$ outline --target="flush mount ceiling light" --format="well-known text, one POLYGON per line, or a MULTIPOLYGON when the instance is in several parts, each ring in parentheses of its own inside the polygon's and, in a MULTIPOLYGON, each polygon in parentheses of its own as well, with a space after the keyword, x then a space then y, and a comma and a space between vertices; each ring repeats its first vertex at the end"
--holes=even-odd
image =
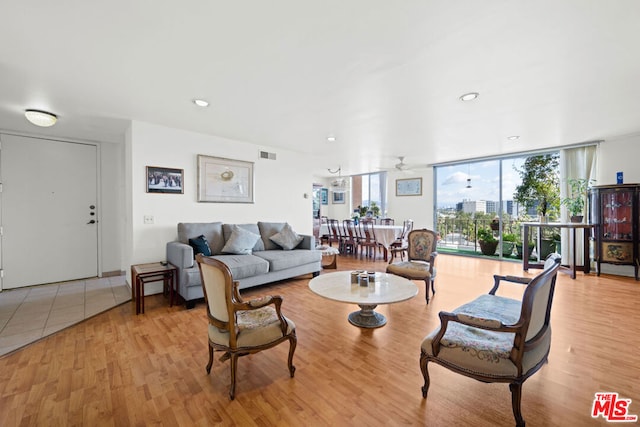
POLYGON ((49 127, 54 125, 57 121, 57 115, 44 111, 32 109, 27 109, 25 112, 25 116, 29 122, 37 126, 44 127, 49 127))
POLYGON ((518 135, 511 135, 513 136, 508 136, 507 139, 512 141, 515 140, 517 140, 521 137, 518 135))
POLYGON ((193 102, 196 105, 200 107, 207 107, 209 106, 209 102, 203 99, 194 99, 193 102))
POLYGON ((328 142, 334 142, 336 141, 336 137, 334 136, 328 136, 327 139, 328 142))
POLYGON ((469 92, 471 93, 462 94, 464 95, 460 96, 460 100, 465 101, 469 101, 474 100, 479 97, 479 93, 475 92, 469 92))

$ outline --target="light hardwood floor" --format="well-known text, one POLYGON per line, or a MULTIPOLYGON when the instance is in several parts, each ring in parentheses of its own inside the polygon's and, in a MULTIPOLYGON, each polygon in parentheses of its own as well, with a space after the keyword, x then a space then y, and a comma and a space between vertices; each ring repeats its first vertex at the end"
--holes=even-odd
MULTIPOLYGON (((485 384, 452 373, 439 366, 430 364, 431 386, 427 400, 421 397, 422 378, 419 367, 420 342, 425 335, 438 325, 438 311, 449 310, 492 288, 492 274, 523 275, 520 264, 444 255, 437 259, 436 294, 428 306, 424 300, 424 284, 417 281, 420 291, 416 299, 377 308, 389 319, 386 326, 371 331, 349 325, 346 315, 358 307, 326 300, 310 292, 307 286, 310 276, 243 291, 245 297, 275 293, 284 296, 283 312, 297 323, 298 344, 294 360, 297 370, 292 380, 286 366, 287 344, 240 359, 235 402, 228 401, 229 363, 215 362, 210 376, 204 370, 208 359, 205 310, 202 302, 190 311, 181 306, 170 308, 162 295, 146 297, 146 314, 136 316, 133 304, 124 304, 0 359, 0 426, 28 425, 239 425, 246 426, 401 425, 510 426, 514 424, 507 384, 485 384)), ((523 384, 522 411, 528 426, 562 426, 607 425, 603 418, 592 419, 590 415, 595 392, 612 391, 632 400, 629 412, 640 415, 640 284, 631 278, 579 274, 576 281, 559 274, 552 314, 553 340, 548 364, 523 384)), ((361 261, 342 256, 338 260, 339 270, 362 268, 384 271, 384 261, 361 261)), ((517 296, 520 291, 514 284, 508 295, 517 296)))

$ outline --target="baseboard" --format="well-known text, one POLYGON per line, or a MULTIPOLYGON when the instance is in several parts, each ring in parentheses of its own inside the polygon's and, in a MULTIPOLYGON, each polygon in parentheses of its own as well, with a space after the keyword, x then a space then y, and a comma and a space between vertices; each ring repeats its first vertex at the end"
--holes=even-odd
POLYGON ((102 273, 102 277, 107 277, 120 276, 125 274, 125 272, 123 271, 111 271, 109 272, 104 272, 102 273))

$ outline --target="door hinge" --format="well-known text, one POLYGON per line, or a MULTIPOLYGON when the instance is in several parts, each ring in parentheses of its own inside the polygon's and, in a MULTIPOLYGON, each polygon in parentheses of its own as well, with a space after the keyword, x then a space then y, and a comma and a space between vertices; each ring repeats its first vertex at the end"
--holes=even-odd
POLYGON ((0 236, 3 236, 3 226, 0 226, 0 236))
POLYGON ((3 185, 4 184, 0 183, 0 194, 3 190, 3 185))
POLYGON ((4 278, 4 270, 2 269, 0 269, 0 278, 4 278))

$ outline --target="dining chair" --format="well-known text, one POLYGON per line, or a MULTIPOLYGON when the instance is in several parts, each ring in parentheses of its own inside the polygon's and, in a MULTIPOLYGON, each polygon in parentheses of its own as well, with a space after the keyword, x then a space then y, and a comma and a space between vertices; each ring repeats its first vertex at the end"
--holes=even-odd
POLYGON ((295 368, 293 358, 297 342, 295 324, 281 313, 282 296, 265 296, 245 301, 240 295, 237 281, 233 281, 231 272, 225 264, 218 260, 198 254, 196 260, 199 266, 209 322, 208 331, 209 360, 205 370, 209 375, 213 364, 214 351, 222 351, 220 362, 230 360, 231 380, 229 396, 232 401, 235 397, 237 363, 238 357, 261 352, 289 340, 288 366, 290 377, 294 377, 295 368))
POLYGON ((342 240, 340 232, 340 224, 338 220, 334 219, 327 219, 327 227, 329 231, 328 245, 333 247, 333 242, 338 243, 338 250, 342 253, 342 240))
POLYGON ((364 221, 360 223, 362 232, 362 236, 359 243, 362 250, 366 249, 366 256, 368 257, 373 256, 374 260, 376 257, 376 251, 380 251, 380 248, 376 238, 373 223, 370 221, 364 221))
POLYGON ((380 218, 379 221, 380 225, 395 225, 395 220, 391 218, 380 218))
POLYGON ((403 221, 403 228, 400 236, 390 245, 390 249, 391 254, 390 259, 390 264, 399 252, 402 261, 404 259, 404 255, 406 252, 408 247, 407 238, 409 232, 413 229, 413 225, 414 221, 410 219, 403 221))
POLYGON ((357 256, 358 250, 358 246, 359 244, 354 221, 350 219, 344 219, 343 222, 343 228, 345 234, 343 240, 343 246, 344 252, 350 252, 357 256))

